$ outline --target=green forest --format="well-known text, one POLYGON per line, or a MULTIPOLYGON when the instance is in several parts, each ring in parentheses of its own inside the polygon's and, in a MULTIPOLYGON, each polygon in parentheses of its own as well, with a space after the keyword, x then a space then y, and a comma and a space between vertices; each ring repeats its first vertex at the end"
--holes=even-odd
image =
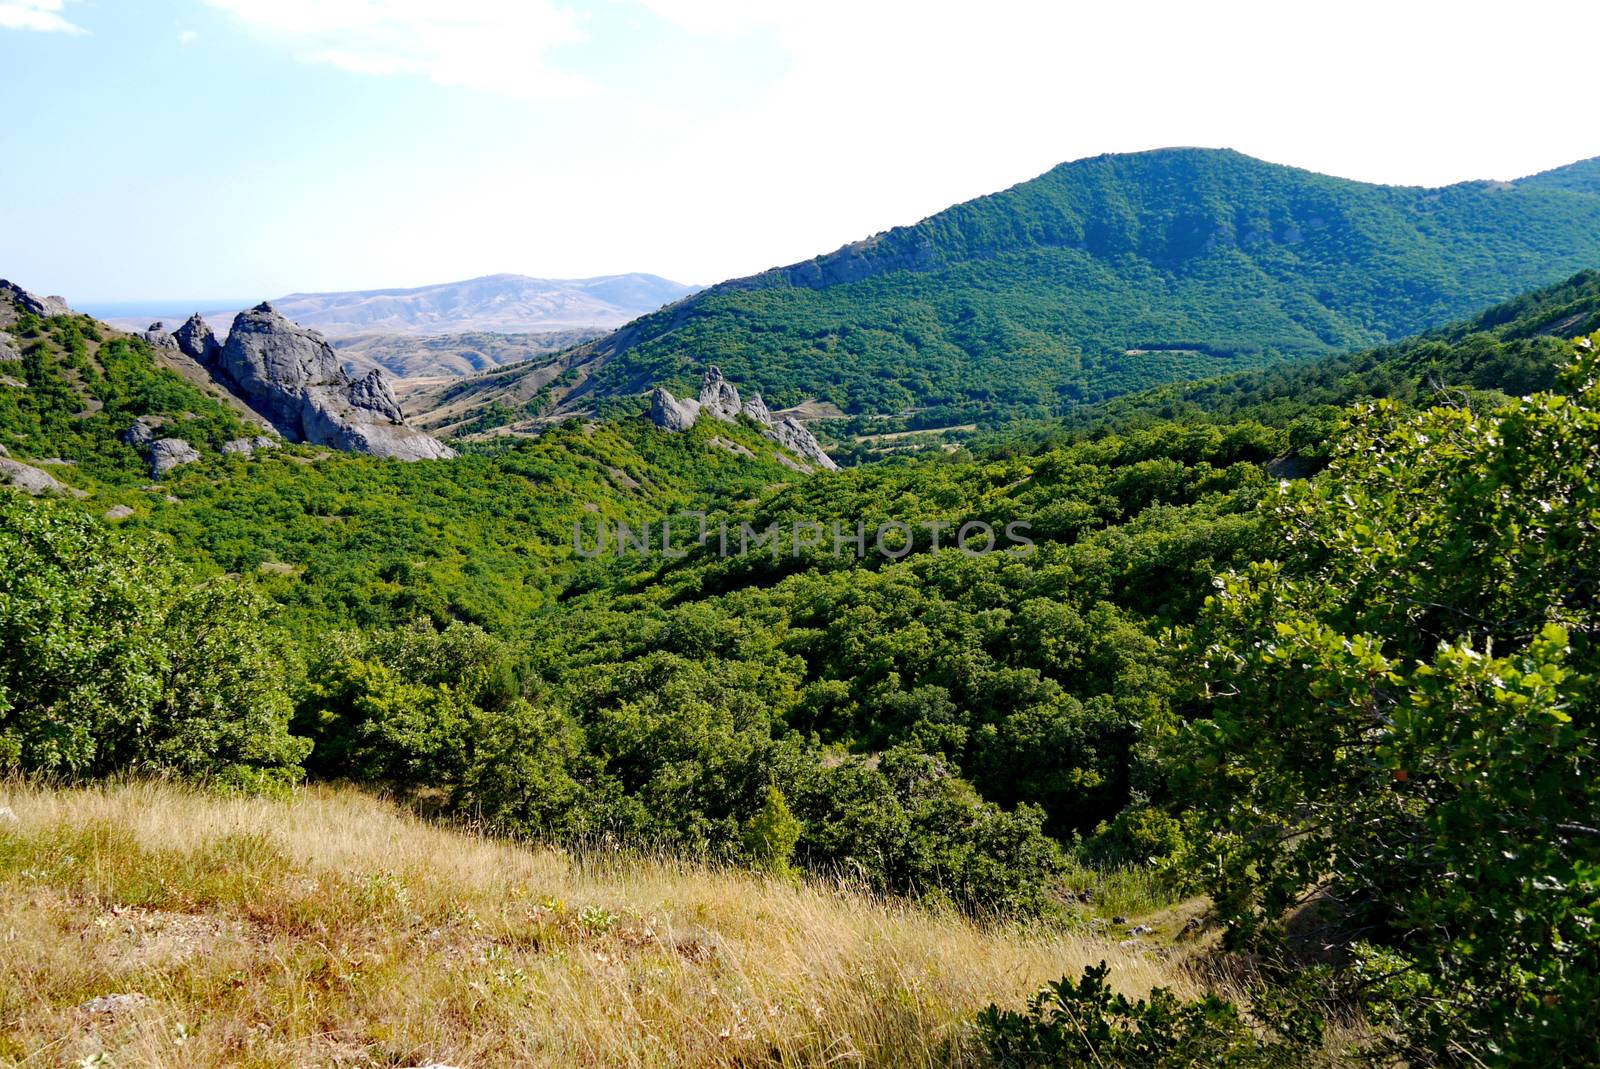
MULTIPOLYGON (((283 791, 306 779, 356 781, 492 833, 569 846, 653 849, 797 880, 850 874, 874 891, 1003 923, 1077 924, 1207 894, 1226 950, 1252 960, 1259 991, 1249 1005, 1115 998, 1096 971, 1060 983, 1023 1011, 990 1010, 977 1024, 1000 1065, 1318 1065, 1324 1024, 1359 1016, 1371 1024, 1360 1058, 1452 1065, 1586 1064, 1600 1060, 1600 812, 1593 699, 1600 494, 1600 274, 1589 272, 1407 341, 1142 392, 974 436, 961 448, 799 476, 750 425, 665 434, 641 415, 566 422, 537 438, 485 440, 454 461, 404 464, 292 445, 243 457, 215 452, 242 428, 239 415, 159 364, 149 346, 80 317, 17 318, 18 360, 0 364, 0 440, 10 457, 44 460, 81 498, 0 497, 0 764, 15 773, 78 780, 125 774, 185 776, 231 790, 283 791), (904 522, 911 539, 893 559, 815 545, 790 553, 723 556, 712 543, 678 557, 575 553, 574 532, 690 511, 754 529, 904 522), (165 421, 208 454, 155 483, 121 433, 138 416, 165 421), (1030 543, 976 555, 952 549, 950 531, 1021 523, 1030 543), (1334 934, 1314 953, 1300 934, 1311 916, 1334 934)), ((1327 334, 1324 348, 1405 326, 1374 306, 1358 332, 1327 334)))

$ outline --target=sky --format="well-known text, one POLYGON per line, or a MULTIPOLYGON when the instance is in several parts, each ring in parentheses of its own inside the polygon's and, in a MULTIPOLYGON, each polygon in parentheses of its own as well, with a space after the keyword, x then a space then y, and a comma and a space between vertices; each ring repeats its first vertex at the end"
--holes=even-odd
POLYGON ((1600 154, 1591 43, 1600 37, 1600 3, 1406 0, 1278 3, 873 0, 0 0, 0 97, 10 103, 0 129, 0 276, 81 302, 259 298, 292 292, 420 285, 504 271, 564 279, 641 270, 700 285, 807 258, 1086 156, 1175 145, 1230 147, 1269 160, 1367 181, 1436 185, 1474 178, 1508 179, 1600 154))

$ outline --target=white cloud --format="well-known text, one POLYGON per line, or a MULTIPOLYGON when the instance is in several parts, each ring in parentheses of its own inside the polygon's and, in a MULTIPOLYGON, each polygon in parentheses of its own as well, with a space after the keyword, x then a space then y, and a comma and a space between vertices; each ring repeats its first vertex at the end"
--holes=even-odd
POLYGON ((63 0, 15 0, 0 4, 0 28, 81 34, 88 31, 64 18, 60 13, 63 7, 63 0))
POLYGON ((199 35, 196 31, 190 30, 182 30, 178 35, 178 41, 180 45, 189 45, 195 43, 198 39, 199 35))
POLYGON ((554 47, 586 40, 578 14, 547 0, 225 0, 205 0, 211 6, 227 11, 261 34, 285 42, 306 62, 320 63, 359 73, 383 76, 410 75, 425 77, 440 85, 497 92, 529 100, 559 100, 581 95, 591 87, 583 78, 550 65, 544 57, 554 47))

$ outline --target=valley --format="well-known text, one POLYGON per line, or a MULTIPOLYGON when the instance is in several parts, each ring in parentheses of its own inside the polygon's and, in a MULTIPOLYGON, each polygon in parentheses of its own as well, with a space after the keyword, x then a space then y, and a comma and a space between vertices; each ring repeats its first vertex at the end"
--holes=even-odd
MULTIPOLYGON (((646 275, 589 280, 590 300, 667 299, 620 323, 535 324, 481 311, 451 319, 440 289, 304 295, 239 311, 224 336, 203 317, 126 331, 11 283, 0 285, 0 789, 0 877, 18 953, 0 963, 0 1056, 26 1064, 41 1049, 154 1066, 181 1025, 184 1064, 546 1064, 1128 1066, 1520 1065, 1600 1059, 1595 702, 1600 438, 1600 172, 1592 160, 1518 180, 1427 189, 1353 183, 1213 149, 1097 156, 814 259, 694 292, 646 275), (679 523, 702 536, 663 546, 649 533, 679 523)), ((479 297, 532 282, 488 275, 479 297)))

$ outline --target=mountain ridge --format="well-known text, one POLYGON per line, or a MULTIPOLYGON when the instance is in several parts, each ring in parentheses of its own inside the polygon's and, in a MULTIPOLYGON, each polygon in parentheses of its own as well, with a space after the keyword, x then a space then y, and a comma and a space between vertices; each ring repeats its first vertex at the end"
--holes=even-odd
POLYGON ((818 397, 856 413, 900 411, 915 406, 1044 413, 1179 379, 1198 378, 1377 344, 1441 325, 1483 306, 1600 263, 1600 196, 1583 186, 1584 163, 1515 182, 1472 181, 1436 188, 1374 185, 1260 161, 1232 150, 1167 149, 1069 160, 1037 177, 811 259, 720 283, 545 362, 453 385, 450 396, 458 410, 464 393, 526 416, 534 405, 571 411, 661 385, 688 390, 711 361, 783 406, 818 397), (536 370, 541 386, 524 389, 519 378, 536 370), (568 380, 562 391, 550 392, 551 370, 568 380))
POLYGON ((506 333, 524 333, 542 330, 615 326, 693 292, 695 288, 650 274, 634 273, 579 279, 544 279, 507 272, 421 286, 348 291, 290 293, 272 303, 295 321, 330 334, 377 332, 420 335, 494 330, 506 333))
MULTIPOLYGON (((546 279, 506 272, 419 286, 332 291, 298 291, 271 300, 291 318, 332 338, 377 334, 418 337, 485 332, 523 334, 576 330, 603 332, 696 291, 694 287, 648 273, 639 272, 570 279, 546 279)), ((198 309, 221 335, 237 313, 256 301, 252 300, 230 307, 204 301, 197 307, 176 302, 145 302, 139 310, 129 304, 86 303, 83 310, 122 330, 141 331, 153 320, 180 320, 198 309)))

